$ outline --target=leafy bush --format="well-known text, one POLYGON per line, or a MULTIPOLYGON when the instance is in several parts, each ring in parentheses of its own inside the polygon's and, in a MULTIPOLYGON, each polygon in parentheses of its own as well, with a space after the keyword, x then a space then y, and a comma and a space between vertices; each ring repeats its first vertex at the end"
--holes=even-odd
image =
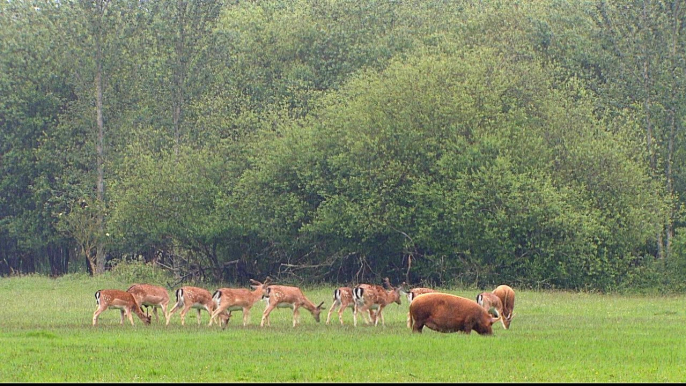
POLYGON ((115 279, 126 283, 146 283, 160 285, 164 285, 169 282, 173 282, 173 275, 168 271, 153 264, 147 264, 143 261, 138 259, 113 259, 111 262, 112 265, 111 274, 115 279))

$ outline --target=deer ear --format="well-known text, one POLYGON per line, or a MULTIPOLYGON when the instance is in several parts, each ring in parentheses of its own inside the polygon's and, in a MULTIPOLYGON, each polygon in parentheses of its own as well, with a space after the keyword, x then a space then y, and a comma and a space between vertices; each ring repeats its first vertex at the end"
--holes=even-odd
POLYGON ((324 302, 323 300, 317 307, 317 308, 321 308, 323 306, 324 302))

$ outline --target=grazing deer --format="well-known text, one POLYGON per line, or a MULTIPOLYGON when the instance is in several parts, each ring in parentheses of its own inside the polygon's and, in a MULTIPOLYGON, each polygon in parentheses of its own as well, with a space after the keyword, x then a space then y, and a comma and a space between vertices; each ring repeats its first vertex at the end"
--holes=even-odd
POLYGON ((401 285, 401 288, 400 292, 406 295, 408 302, 411 303, 415 297, 426 293, 430 293, 437 292, 436 290, 430 288, 420 287, 416 287, 408 290, 404 289, 408 287, 407 283, 403 282, 401 285))
POLYGON ((296 287, 279 285, 271 285, 265 289, 263 295, 268 304, 264 311, 260 325, 263 327, 266 321, 267 325, 270 326, 269 315, 274 308, 293 308, 293 328, 299 323, 299 308, 302 307, 308 310, 313 316, 316 322, 320 322, 320 315, 324 301, 315 307, 313 303, 305 297, 300 288, 296 287))
POLYGON ((387 292, 382 286, 365 284, 358 285, 353 291, 353 296, 355 304, 353 313, 354 319, 354 326, 357 326, 357 312, 366 312, 372 309, 376 309, 376 314, 374 318, 374 326, 378 325, 379 317, 382 321, 382 326, 386 326, 382 311, 387 305, 393 302, 401 305, 400 294, 401 287, 393 288, 387 278, 384 278, 384 284, 393 289, 387 292))
MULTIPOLYGON (((338 317, 342 326, 344 324, 343 320, 342 315, 346 308, 354 308, 353 291, 352 287, 338 287, 334 292, 333 299, 333 303, 328 312, 326 323, 328 326, 330 322, 331 315, 335 307, 339 307, 338 310, 338 317)), ((368 314, 364 314, 366 323, 369 324, 374 316, 374 311, 370 309, 368 314)))
POLYGON ((129 292, 113 289, 108 289, 106 290, 98 290, 95 294, 97 308, 93 315, 93 326, 97 325, 98 318, 101 313, 108 309, 119 309, 121 313, 120 325, 124 323, 124 317, 128 318, 132 326, 135 324, 131 315, 132 311, 146 324, 150 324, 150 316, 145 315, 135 297, 129 292))
POLYGON ((473 300, 450 294, 434 292, 421 295, 414 299, 410 305, 411 323, 413 332, 421 333, 424 326, 436 331, 446 333, 461 331, 469 335, 473 330, 480 334, 492 335, 492 324, 499 320, 499 315, 493 307, 489 312, 485 310, 473 300))
MULTIPOLYGON (((404 282, 400 285, 401 289, 400 292, 405 294, 407 298, 410 305, 414 299, 418 296, 423 294, 436 292, 436 290, 430 288, 420 287, 416 287, 408 290, 404 290, 408 285, 404 282)), ((410 328, 411 326, 411 316, 408 310, 407 319, 407 327, 410 328)))
POLYGON ((132 293, 140 306, 153 307, 153 313, 157 323, 159 320, 157 309, 161 308, 166 320, 167 317, 167 309, 169 301, 169 295, 166 288, 148 284, 134 284, 128 288, 126 292, 132 293))
MULTIPOLYGON (((264 283, 250 279, 252 290, 241 288, 221 288, 215 291, 212 298, 216 306, 211 318, 215 318, 227 310, 230 318, 231 312, 241 310, 243 313, 243 326, 247 325, 251 308, 262 299, 264 290, 272 280, 268 277, 264 283)), ((222 323, 222 328, 225 328, 229 319, 227 319, 226 323, 222 323)))
POLYGON ((503 316, 502 323, 505 329, 509 329, 511 321, 514 316, 514 311, 515 294, 514 290, 510 287, 506 285, 500 285, 493 290, 492 293, 499 297, 502 303, 503 309, 503 316))
MULTIPOLYGON (((180 309, 181 324, 185 326, 185 314, 192 308, 197 309, 197 320, 199 326, 201 323, 201 310, 203 309, 207 310, 211 317, 208 326, 211 326, 213 321, 217 319, 212 317, 216 304, 212 298, 212 294, 207 290, 202 288, 189 286, 185 286, 176 290, 176 303, 167 315, 166 321, 166 325, 169 324, 172 314, 176 311, 180 309)), ((221 321, 223 324, 228 322, 230 316, 227 312, 220 315, 221 321)))
POLYGON ((491 292, 483 292, 478 294, 476 298, 476 302, 483 308, 487 311, 494 307, 498 312, 501 322, 506 329, 505 325, 503 309, 503 305, 501 300, 498 296, 491 292))

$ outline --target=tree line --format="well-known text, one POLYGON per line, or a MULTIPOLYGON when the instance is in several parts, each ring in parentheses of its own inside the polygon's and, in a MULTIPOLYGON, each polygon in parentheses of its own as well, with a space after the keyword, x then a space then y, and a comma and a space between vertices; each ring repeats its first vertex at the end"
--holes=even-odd
POLYGON ((25 1, 0 2, 0 275, 38 272, 56 275, 85 270, 97 275, 118 262, 139 259, 165 268, 177 277, 236 282, 266 275, 302 283, 378 281, 382 276, 409 283, 491 285, 503 282, 535 288, 609 290, 644 287, 681 289, 686 267, 686 236, 684 230, 686 68, 685 5, 680 0, 521 0, 424 0, 104 1, 25 1))

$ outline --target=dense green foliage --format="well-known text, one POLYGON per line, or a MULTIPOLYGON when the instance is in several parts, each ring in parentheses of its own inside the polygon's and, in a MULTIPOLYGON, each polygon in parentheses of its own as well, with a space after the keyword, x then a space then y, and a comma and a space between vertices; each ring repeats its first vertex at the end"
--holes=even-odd
MULTIPOLYGON (((185 327, 181 326, 178 314, 173 315, 169 326, 154 321, 147 327, 134 317, 134 324, 119 325, 119 310, 111 310, 101 313, 98 327, 91 327, 92 315, 96 308, 93 293, 100 288, 127 288, 131 283, 113 272, 93 277, 72 274, 53 279, 43 276, 13 277, 0 280, 0 295, 4 299, 0 337, 0 376, 4 382, 334 382, 388 383, 407 382, 622 382, 683 382, 686 378, 686 361, 684 296, 626 296, 574 292, 516 290, 515 316, 508 331, 494 324, 492 336, 438 333, 427 329, 421 334, 412 334, 405 324, 408 302, 390 305, 384 310, 386 326, 352 325, 352 311, 346 310, 343 316, 345 325, 341 326, 334 315, 334 324, 316 323, 308 312, 302 311, 300 326, 291 328, 292 311, 278 308, 270 315, 271 327, 259 327, 262 303, 254 307, 247 327, 241 325, 242 312, 236 312, 226 329, 207 326, 208 314, 204 311, 200 327, 192 313, 187 316, 185 327)), ((333 286, 317 286, 304 288, 304 294, 317 303, 324 300, 329 308, 333 286)), ((480 290, 445 288, 444 291, 473 299, 480 290)))
POLYGON ((270 276, 304 283, 377 281, 387 276, 396 282, 481 286, 505 283, 532 288, 619 290, 638 287, 682 291, 686 264, 684 227, 686 80, 686 9, 680 1, 543 0, 370 1, 274 0, 255 2, 24 1, 0 2, 0 274, 40 272, 56 275, 102 269, 86 262, 153 261, 175 280, 242 281, 270 276))

